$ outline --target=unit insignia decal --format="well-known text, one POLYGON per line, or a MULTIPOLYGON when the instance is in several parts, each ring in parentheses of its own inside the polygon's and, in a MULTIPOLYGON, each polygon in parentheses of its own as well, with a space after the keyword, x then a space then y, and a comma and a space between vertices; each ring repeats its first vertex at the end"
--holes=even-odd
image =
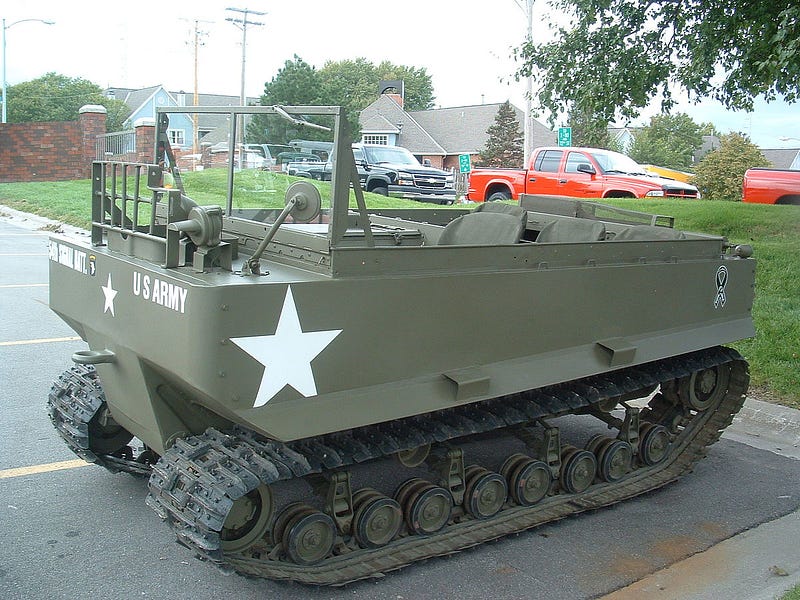
POLYGON ((719 267, 716 273, 716 279, 717 293, 714 302, 714 308, 721 308, 725 306, 726 300, 726 291, 725 291, 728 279, 728 269, 725 265, 719 267))

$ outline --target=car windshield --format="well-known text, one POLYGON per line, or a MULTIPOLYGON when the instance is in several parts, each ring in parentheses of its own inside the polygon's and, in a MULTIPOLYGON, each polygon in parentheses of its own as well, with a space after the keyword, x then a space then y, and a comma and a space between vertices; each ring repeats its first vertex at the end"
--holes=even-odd
POLYGON ((590 153, 600 166, 603 172, 610 173, 640 174, 642 175, 646 174, 643 168, 631 158, 625 155, 613 151, 597 150, 590 153))
POLYGON ((384 147, 365 147, 364 150, 371 164, 389 163, 402 165, 419 166, 418 162, 414 157, 407 149, 399 147, 386 146, 384 147))

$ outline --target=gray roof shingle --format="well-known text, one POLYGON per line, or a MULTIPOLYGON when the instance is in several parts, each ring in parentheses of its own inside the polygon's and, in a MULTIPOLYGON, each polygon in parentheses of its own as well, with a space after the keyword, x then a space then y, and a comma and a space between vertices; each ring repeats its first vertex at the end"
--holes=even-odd
MULTIPOLYGON (((362 111, 359 121, 363 133, 386 133, 385 123, 380 120, 380 116, 390 124, 396 124, 402 131, 398 137, 398 145, 405 147, 415 154, 442 155, 469 154, 477 154, 485 147, 488 136, 487 130, 494 123, 501 103, 488 104, 405 112, 396 101, 387 96, 382 96, 362 111)), ((556 133, 534 119, 533 146, 554 145, 557 140, 556 133)), ((513 106, 522 133, 524 117, 523 111, 513 106)))
POLYGON ((773 164, 775 168, 782 169, 790 169, 795 161, 797 161, 800 153, 800 149, 796 148, 787 148, 785 149, 762 149, 761 151, 764 156, 773 164))

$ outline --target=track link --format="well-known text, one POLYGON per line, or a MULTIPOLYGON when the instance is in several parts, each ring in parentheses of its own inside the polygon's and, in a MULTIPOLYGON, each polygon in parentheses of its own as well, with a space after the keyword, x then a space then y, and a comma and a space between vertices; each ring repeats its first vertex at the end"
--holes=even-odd
POLYGON ((138 476, 149 476, 151 471, 150 465, 140 461, 132 460, 132 454, 127 445, 131 437, 126 431, 117 426, 107 424, 104 428, 101 423, 106 407, 106 398, 95 369, 92 365, 76 365, 63 373, 54 383, 48 397, 48 413, 57 431, 74 453, 85 461, 102 466, 113 473, 125 472, 138 476))
MULTIPOLYGON (((714 348, 594 377, 432 414, 291 443, 273 442, 237 426, 229 434, 210 429, 203 434, 177 441, 154 466, 149 482, 148 505, 174 528, 179 541, 207 559, 249 575, 321 585, 339 585, 370 577, 375 577, 422 559, 448 554, 572 514, 609 505, 663 486, 685 474, 719 437, 743 403, 749 380, 746 362, 734 351, 726 348, 714 348), (287 562, 275 551, 223 552, 220 533, 233 503, 262 485, 339 469, 426 444, 434 444, 569 414, 589 412, 597 403, 620 398, 727 363, 731 369, 726 392, 710 409, 694 414, 674 437, 668 458, 655 466, 636 469, 616 483, 596 483, 580 494, 555 493, 532 507, 509 505, 489 520, 458 519, 433 536, 403 536, 378 549, 345 549, 314 566, 302 566, 287 562)), ((644 411, 643 419, 656 421, 664 416, 657 410, 644 411)))

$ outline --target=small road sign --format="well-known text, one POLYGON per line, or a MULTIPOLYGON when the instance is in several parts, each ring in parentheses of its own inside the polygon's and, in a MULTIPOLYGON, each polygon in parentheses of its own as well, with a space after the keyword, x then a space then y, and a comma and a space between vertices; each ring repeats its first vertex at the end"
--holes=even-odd
POLYGON ((469 154, 459 154, 459 169, 461 173, 467 173, 471 172, 471 160, 469 154))
POLYGON ((571 127, 560 127, 558 130, 558 146, 571 146, 572 142, 571 138, 572 136, 571 127))

